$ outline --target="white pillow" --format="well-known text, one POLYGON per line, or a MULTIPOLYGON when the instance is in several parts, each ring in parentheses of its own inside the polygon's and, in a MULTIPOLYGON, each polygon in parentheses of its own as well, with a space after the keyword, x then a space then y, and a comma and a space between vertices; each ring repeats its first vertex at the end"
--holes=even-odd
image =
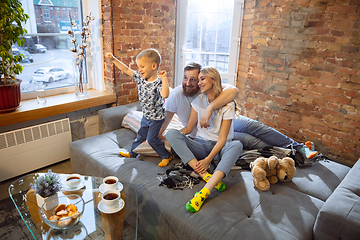
MULTIPOLYGON (((122 123, 121 126, 127 128, 131 129, 132 131, 136 132, 140 129, 141 121, 143 114, 142 112, 138 111, 130 111, 124 118, 122 123)), ((158 154, 152 148, 148 143, 147 141, 146 141, 141 144, 135 149, 133 151, 136 153, 145 155, 150 156, 158 156, 158 154)), ((177 129, 179 130, 183 128, 183 126, 180 120, 176 114, 175 113, 171 121, 168 126, 163 133, 162 136, 165 136, 168 130, 171 129, 177 129)), ((171 147, 169 143, 167 142, 165 138, 160 140, 164 141, 165 147, 169 152, 171 151, 171 147)))
POLYGON ((121 124, 122 127, 131 129, 133 131, 137 133, 140 128, 141 122, 141 121, 143 114, 142 112, 133 110, 134 111, 131 111, 127 114, 125 116, 121 124))

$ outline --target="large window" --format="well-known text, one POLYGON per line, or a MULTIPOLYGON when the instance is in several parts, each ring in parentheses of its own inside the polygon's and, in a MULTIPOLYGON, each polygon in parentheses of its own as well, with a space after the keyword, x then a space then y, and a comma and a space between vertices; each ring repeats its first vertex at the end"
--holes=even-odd
MULTIPOLYGON (((71 39, 67 32, 70 26, 69 12, 78 25, 78 29, 80 29, 84 17, 82 13, 87 14, 92 10, 92 14, 96 19, 91 27, 92 32, 90 41, 87 49, 86 68, 87 77, 90 88, 95 88, 101 90, 101 84, 94 83, 94 79, 102 83, 101 62, 100 51, 94 54, 91 52, 95 45, 99 50, 100 40, 100 30, 95 28, 98 26, 99 19, 98 0, 88 0, 83 4, 83 0, 61 0, 55 1, 33 0, 23 0, 23 7, 30 18, 26 24, 27 33, 24 37, 26 41, 26 45, 22 47, 14 46, 19 49, 19 53, 25 54, 25 58, 22 62, 23 72, 16 77, 22 80, 21 91, 23 99, 34 97, 36 88, 40 81, 44 85, 49 95, 74 91, 74 79, 77 74, 75 71, 75 65, 72 52, 69 51, 72 46, 71 39), (93 55, 99 58, 94 62, 93 55), (49 11, 54 7, 57 11, 49 11), (57 10, 64 9, 70 11, 59 11, 57 10)), ((75 35, 78 43, 80 43, 80 30, 75 35)))
POLYGON ((239 52, 240 30, 243 8, 243 1, 239 0, 185 0, 179 2, 177 28, 178 33, 177 44, 176 84, 180 84, 183 76, 183 68, 187 63, 195 61, 199 63, 203 66, 212 66, 217 68, 221 74, 223 82, 231 84, 235 84, 237 68, 237 61, 239 52))

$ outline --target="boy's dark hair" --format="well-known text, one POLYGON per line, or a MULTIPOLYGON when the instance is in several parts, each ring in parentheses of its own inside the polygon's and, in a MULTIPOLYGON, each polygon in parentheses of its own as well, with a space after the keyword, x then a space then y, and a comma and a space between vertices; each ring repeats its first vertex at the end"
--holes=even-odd
POLYGON ((187 71, 191 70, 195 70, 196 68, 200 73, 200 71, 202 67, 199 63, 193 62, 189 63, 184 67, 184 72, 187 71))
POLYGON ((141 51, 136 57, 136 59, 143 58, 141 57, 146 57, 150 59, 156 63, 157 65, 157 67, 158 69, 161 63, 161 56, 159 52, 155 49, 151 48, 141 51))

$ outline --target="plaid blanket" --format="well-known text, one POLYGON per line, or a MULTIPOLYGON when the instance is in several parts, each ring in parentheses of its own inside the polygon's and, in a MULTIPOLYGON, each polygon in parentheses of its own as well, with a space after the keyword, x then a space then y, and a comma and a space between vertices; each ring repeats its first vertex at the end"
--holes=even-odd
POLYGON ((195 185, 199 183, 201 179, 201 177, 192 170, 190 166, 185 166, 182 162, 176 164, 171 168, 165 171, 167 172, 163 173, 158 173, 158 177, 157 177, 160 181, 159 187, 160 186, 165 186, 165 187, 177 190, 178 189, 182 190, 187 187, 191 189, 195 185))

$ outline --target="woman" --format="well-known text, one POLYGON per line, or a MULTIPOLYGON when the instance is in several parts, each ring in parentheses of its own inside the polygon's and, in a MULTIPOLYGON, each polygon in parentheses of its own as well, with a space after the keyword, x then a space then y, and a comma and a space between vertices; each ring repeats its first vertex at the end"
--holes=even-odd
POLYGON ((188 125, 179 131, 174 129, 169 130, 166 135, 168 141, 174 150, 184 163, 188 165, 205 180, 206 184, 186 205, 186 209, 191 212, 198 212, 206 198, 210 195, 210 191, 215 188, 221 192, 225 190, 225 184, 221 181, 228 173, 242 152, 243 147, 240 141, 232 141, 233 135, 233 130, 232 121, 235 117, 235 103, 231 102, 213 113, 209 121, 210 128, 201 128, 199 123, 202 116, 205 112, 207 105, 213 101, 221 93, 222 89, 221 78, 219 73, 214 67, 203 67, 200 71, 198 84, 201 92, 192 102, 192 107, 188 125), (220 160, 212 176, 207 172, 207 168, 212 160, 220 160), (190 134, 197 124, 198 130, 197 135, 194 140, 185 135, 190 134))

